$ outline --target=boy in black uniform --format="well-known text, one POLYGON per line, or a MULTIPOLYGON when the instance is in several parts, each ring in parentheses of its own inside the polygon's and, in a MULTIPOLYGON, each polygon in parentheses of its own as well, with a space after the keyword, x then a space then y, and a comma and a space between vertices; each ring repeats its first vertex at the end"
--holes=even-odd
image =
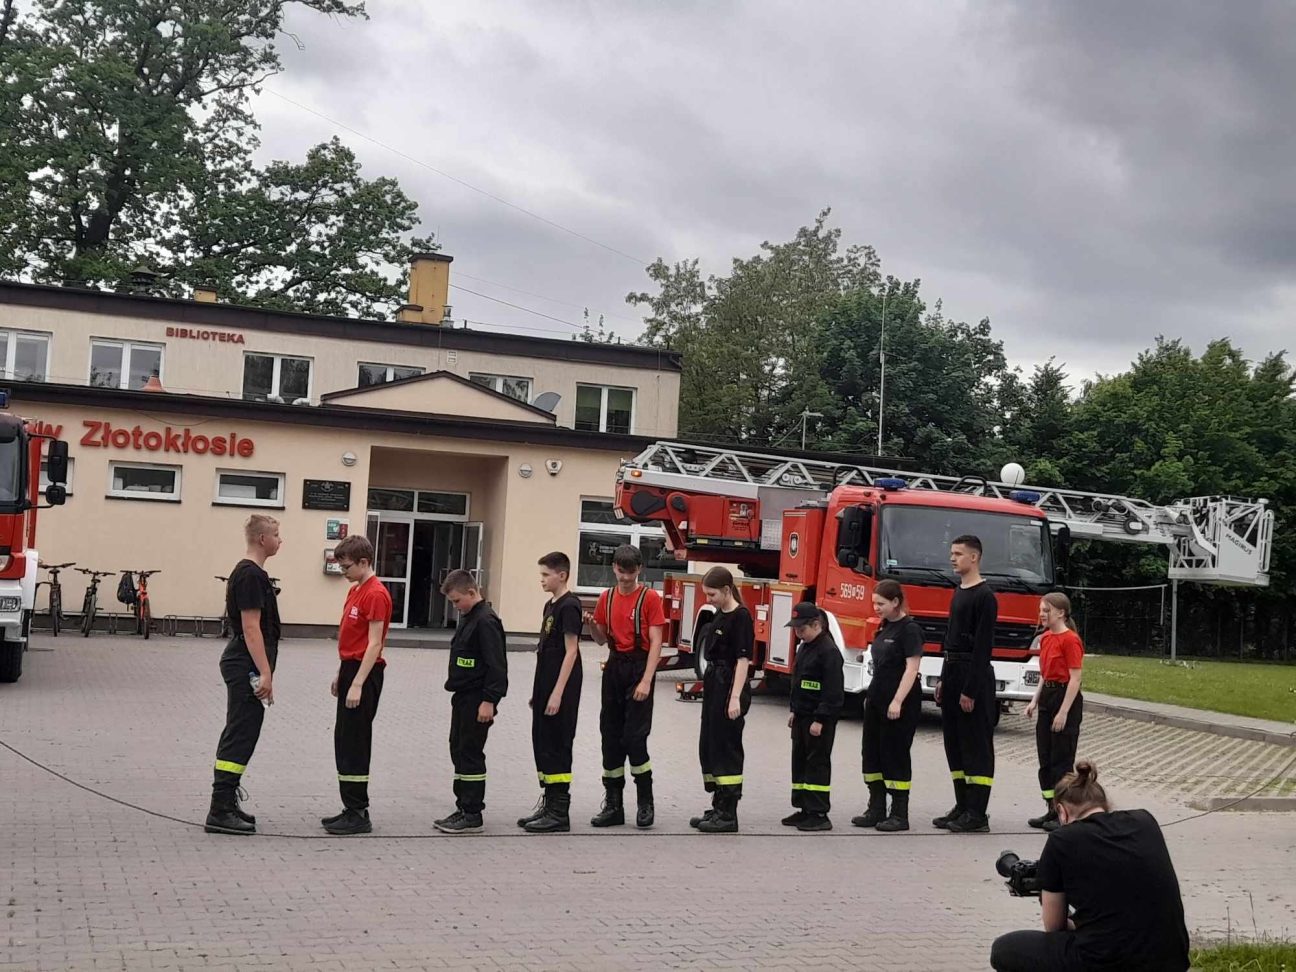
POLYGON ((531 700, 533 749, 542 795, 534 813, 518 820, 518 825, 530 833, 569 832, 570 787, 572 776, 572 754, 583 676, 579 647, 583 618, 581 601, 567 589, 571 566, 568 556, 560 552, 552 552, 539 559, 541 588, 552 596, 544 607, 531 700))
POLYGON ((433 822, 436 829, 449 834, 475 833, 482 830, 486 773, 484 746, 499 703, 507 693, 507 666, 505 654, 505 632, 501 621, 485 601, 472 575, 467 570, 455 570, 448 575, 441 588, 460 616, 452 641, 446 690, 453 693, 449 746, 454 769, 455 813, 433 822))
POLYGON ((206 833, 255 834, 255 817, 244 812, 239 805, 241 780, 258 741, 267 705, 273 704, 273 676, 281 627, 275 591, 263 564, 281 548, 278 521, 269 515, 253 514, 245 524, 246 553, 227 578, 226 613, 233 633, 220 659, 220 669, 227 691, 227 719, 216 752, 212 799, 205 825, 206 833))
POLYGON ((991 653, 997 616, 997 598, 980 573, 982 546, 977 536, 963 535, 952 541, 950 559, 954 572, 961 577, 961 585, 951 600, 941 676, 935 690, 935 700, 941 709, 944 743, 955 792, 955 806, 946 814, 933 820, 933 825, 957 833, 989 832, 987 813, 994 772, 993 732, 997 719, 997 701, 991 653))
POLYGON ((781 821, 803 831, 825 831, 833 829, 829 819, 831 782, 831 759, 836 723, 844 701, 843 659, 840 650, 828 630, 825 616, 812 602, 801 602, 795 606, 787 626, 793 628, 800 643, 797 649, 791 689, 789 726, 792 730, 792 804, 798 810, 781 821))

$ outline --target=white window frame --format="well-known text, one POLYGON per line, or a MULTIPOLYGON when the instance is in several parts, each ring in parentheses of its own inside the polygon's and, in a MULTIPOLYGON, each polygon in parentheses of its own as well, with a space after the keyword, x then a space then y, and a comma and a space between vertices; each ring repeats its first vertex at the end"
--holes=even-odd
POLYGON ((416 370, 418 374, 410 377, 419 377, 427 374, 427 369, 421 366, 398 364, 385 364, 377 362, 357 361, 357 383, 359 387, 379 387, 379 385, 365 386, 359 386, 359 369, 363 367, 386 369, 383 383, 389 383, 395 380, 394 375, 394 369, 399 368, 416 370))
POLYGON ((132 350, 136 348, 159 352, 159 364, 158 373, 159 381, 165 385, 165 375, 166 345, 159 343, 110 338, 92 338, 90 342, 90 354, 87 366, 87 386, 92 379, 93 367, 93 354, 95 346, 114 347, 121 349, 122 353, 118 389, 125 389, 129 388, 130 368, 130 358, 132 350))
POLYGON ((579 389, 584 388, 600 389, 600 416, 598 432, 607 433, 608 399, 608 392, 612 390, 631 392, 630 428, 624 433, 614 433, 633 435, 637 426, 637 387, 577 382, 577 397, 573 402, 573 429, 576 423, 575 412, 579 399, 579 389))
POLYGON ((526 376, 508 375, 480 372, 469 372, 469 380, 484 387, 505 395, 511 399, 513 397, 502 390, 504 380, 513 381, 523 381, 527 383, 527 396, 523 399, 513 399, 529 405, 534 395, 535 382, 533 378, 526 376), (490 379, 489 383, 477 379, 490 379))
POLYGON ((108 463, 107 497, 122 499, 177 503, 181 501, 183 473, 183 467, 175 465, 113 460, 108 463), (167 494, 114 489, 114 471, 119 468, 149 469, 170 471, 174 473, 174 491, 167 494))
MULTIPOLYGON (((64 484, 67 496, 71 497, 73 494, 73 486, 75 462, 75 458, 69 457, 67 460, 67 478, 64 484)), ((45 491, 50 484, 47 474, 47 458, 42 458, 40 467, 39 490, 43 498, 45 491)))
POLYGON ((219 468, 215 471, 212 506, 242 506, 285 510, 286 473, 228 468, 219 468), (264 500, 256 498, 222 496, 220 490, 223 475, 233 475, 277 479, 279 500, 264 500))
MULTIPOLYGON (((573 579, 572 590, 581 594, 599 594, 604 588, 600 586, 579 585, 581 534, 586 532, 595 533, 615 534, 625 538, 625 542, 639 548, 642 538, 661 538, 665 536, 664 528, 651 524, 640 524, 627 520, 619 520, 609 524, 583 521, 583 505, 588 502, 607 503, 615 507, 615 499, 611 497, 589 496, 583 494, 580 498, 580 515, 577 534, 576 555, 573 559, 573 569, 576 575, 573 579)), ((659 590, 661 584, 648 583, 659 590)), ((682 561, 680 570, 686 566, 682 561)))
MULTIPOLYGON (((281 366, 284 358, 308 361, 308 382, 307 393, 304 397, 313 401, 314 365, 314 356, 284 353, 256 351, 244 351, 244 373, 240 377, 240 396, 243 395, 243 385, 245 380, 247 359, 251 356, 268 357, 273 360, 271 390, 266 397, 273 396, 283 398, 281 391, 281 366)), ((284 404, 292 404, 292 400, 284 399, 284 404)))
POLYGON ((31 339, 39 339, 44 343, 45 351, 44 376, 39 380, 48 381, 50 377, 50 369, 52 338, 51 332, 42 332, 11 328, 0 328, 0 333, 7 335, 6 352, 4 359, 0 364, 4 381, 16 381, 14 369, 17 342, 18 338, 31 339))

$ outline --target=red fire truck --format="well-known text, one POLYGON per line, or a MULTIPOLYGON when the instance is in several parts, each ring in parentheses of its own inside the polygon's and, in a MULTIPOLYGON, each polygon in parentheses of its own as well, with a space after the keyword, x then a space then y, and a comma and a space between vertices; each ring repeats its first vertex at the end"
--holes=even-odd
MULTIPOLYGON (((0 682, 15 682, 20 678, 35 605, 38 557, 35 547, 37 510, 65 503, 68 453, 67 444, 35 430, 24 420, 5 411, 0 411, 0 682), (39 506, 41 469, 45 440, 50 440, 46 460, 46 474, 50 484, 46 491, 47 507, 39 506)), ((8 408, 8 391, 0 388, 0 409, 8 408)))
MULTIPOLYGON (((949 543, 959 534, 975 534, 984 544, 983 573, 1000 603, 992 657, 998 695, 1001 700, 1029 700, 1038 684, 1038 607, 1041 595, 1057 587, 1073 539, 1098 539, 1166 545, 1172 580, 1267 586, 1273 518, 1265 500, 1202 496, 1161 507, 1130 497, 1027 487, 973 477, 948 477, 792 456, 759 454, 662 441, 620 467, 614 507, 618 516, 663 526, 670 549, 682 560, 732 564, 743 570, 742 595, 756 622, 757 653, 754 668, 770 676, 791 674, 796 641, 785 625, 796 602, 811 599, 827 613, 829 628, 844 654, 846 692, 863 693, 872 677, 868 648, 880 624, 870 600, 878 580, 892 578, 903 584, 910 610, 924 630, 926 653, 920 668, 922 690, 930 697, 938 677, 949 603, 957 581, 948 564, 949 543)), ((665 582, 668 624, 664 654, 676 668, 691 662, 700 675, 706 661, 692 652, 698 630, 710 618, 698 574, 668 573, 665 582)), ((1020 468, 1009 464, 1003 478, 1020 478, 1020 468)))

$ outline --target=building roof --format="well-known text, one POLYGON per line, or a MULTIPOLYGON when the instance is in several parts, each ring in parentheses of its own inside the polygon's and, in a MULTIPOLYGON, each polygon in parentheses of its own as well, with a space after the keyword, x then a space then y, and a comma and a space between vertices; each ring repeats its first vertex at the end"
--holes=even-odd
POLYGON ((255 330, 344 340, 460 350, 543 359, 593 363, 631 368, 679 372, 682 366, 680 353, 663 349, 519 335, 433 325, 323 316, 237 305, 56 286, 0 281, 0 303, 163 321, 214 328, 255 330))
MULTIPOLYGON (((553 413, 446 370, 438 370, 391 381, 324 393, 320 397, 321 404, 341 403, 349 407, 368 407, 380 401, 391 399, 412 386, 448 384, 483 400, 473 405, 480 411, 502 417, 511 413, 517 419, 553 423, 557 417, 553 413)), ((423 401, 411 395, 400 396, 404 401, 419 404, 422 411, 436 412, 439 397, 434 388, 420 389, 423 401)))

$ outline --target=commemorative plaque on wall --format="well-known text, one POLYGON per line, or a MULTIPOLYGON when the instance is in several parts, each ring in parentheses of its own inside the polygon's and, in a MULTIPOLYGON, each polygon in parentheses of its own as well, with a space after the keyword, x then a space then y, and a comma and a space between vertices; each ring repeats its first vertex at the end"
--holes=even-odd
POLYGON ((321 480, 305 479, 303 489, 303 509, 338 511, 350 511, 350 481, 321 480))

